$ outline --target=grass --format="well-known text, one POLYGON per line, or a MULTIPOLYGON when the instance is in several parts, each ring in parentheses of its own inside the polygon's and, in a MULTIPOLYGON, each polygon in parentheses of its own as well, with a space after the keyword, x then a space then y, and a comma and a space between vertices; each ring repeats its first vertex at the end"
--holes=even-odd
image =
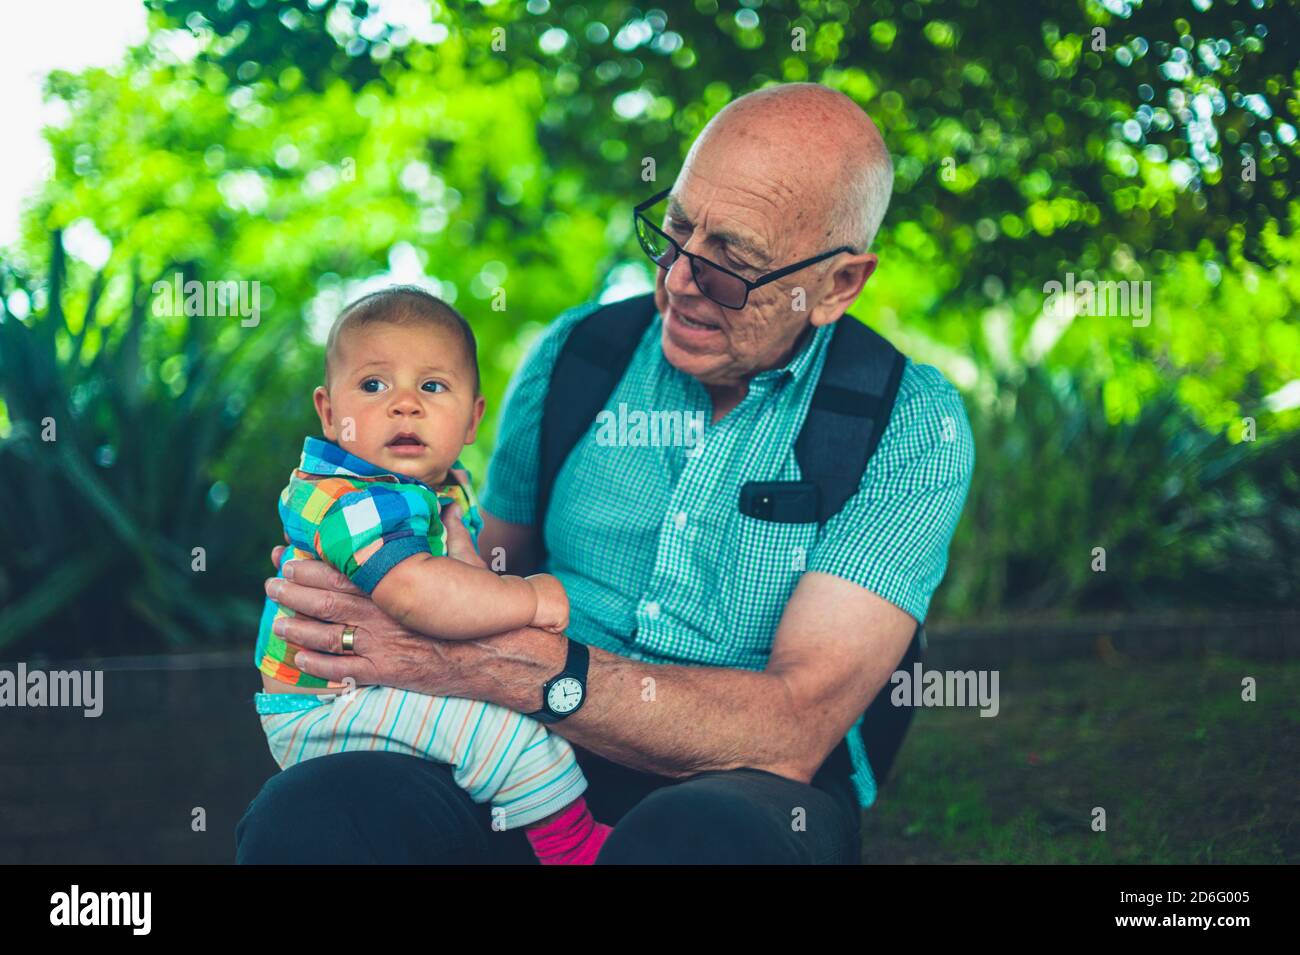
POLYGON ((1263 663, 1213 657, 1152 663, 1090 661, 1019 665, 1000 674, 1000 713, 983 719, 976 709, 920 709, 897 762, 896 775, 864 818, 864 862, 884 863, 1293 863, 1300 859, 1300 799, 1294 781, 1300 754, 1300 662, 1263 663), (1256 679, 1257 702, 1242 702, 1242 679, 1256 679), (1106 831, 1092 831, 1093 807, 1105 808, 1106 831))

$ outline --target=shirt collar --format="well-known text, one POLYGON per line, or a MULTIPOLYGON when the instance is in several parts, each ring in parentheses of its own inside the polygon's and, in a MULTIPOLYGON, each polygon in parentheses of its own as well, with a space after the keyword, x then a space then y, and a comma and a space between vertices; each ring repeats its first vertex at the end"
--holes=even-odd
POLYGON ((804 340, 796 352, 786 364, 778 368, 768 369, 758 373, 751 379, 751 387, 756 383, 770 383, 774 385, 780 382, 800 380, 804 377, 834 327, 834 323, 806 330, 804 340))
MULTIPOLYGON (((424 485, 417 479, 392 472, 371 463, 343 449, 333 442, 312 436, 307 436, 304 443, 299 469, 307 473, 317 475, 339 475, 366 478, 388 479, 396 483, 424 485)), ((447 479, 442 486, 459 484, 449 469, 447 479)), ((461 468, 458 460, 452 468, 461 468)))

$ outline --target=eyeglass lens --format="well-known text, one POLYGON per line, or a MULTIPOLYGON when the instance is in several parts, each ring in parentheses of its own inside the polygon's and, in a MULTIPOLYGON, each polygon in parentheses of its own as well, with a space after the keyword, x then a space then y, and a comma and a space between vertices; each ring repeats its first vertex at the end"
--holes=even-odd
MULTIPOLYGON (((742 280, 719 270, 710 263, 698 257, 691 257, 692 274, 701 293, 725 307, 740 308, 745 303, 747 288, 742 280)), ((637 223, 638 237, 647 255, 660 267, 669 270, 678 256, 677 248, 664 236, 638 218, 637 223)))

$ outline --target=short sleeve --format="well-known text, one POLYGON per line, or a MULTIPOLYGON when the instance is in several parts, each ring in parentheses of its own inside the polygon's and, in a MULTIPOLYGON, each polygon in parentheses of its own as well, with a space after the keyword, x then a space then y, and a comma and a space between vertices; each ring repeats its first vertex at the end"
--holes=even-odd
POLYGON ((504 521, 526 525, 534 523, 540 450, 540 429, 544 403, 552 371, 569 333, 576 324, 602 306, 594 301, 562 313, 537 338, 513 375, 505 393, 495 446, 481 498, 482 508, 504 521))
POLYGON ((427 497, 408 487, 399 488, 377 484, 339 497, 320 521, 316 548, 322 558, 344 574, 367 594, 371 593, 386 573, 399 562, 418 553, 432 553, 431 536, 436 544, 442 537, 442 526, 436 508, 431 508, 427 497))
POLYGON ((923 622, 931 599, 946 571, 948 549, 968 492, 975 460, 973 436, 962 400, 955 388, 933 367, 909 363, 888 426, 863 475, 859 490, 829 522, 808 560, 807 569, 834 575, 861 585, 923 622))

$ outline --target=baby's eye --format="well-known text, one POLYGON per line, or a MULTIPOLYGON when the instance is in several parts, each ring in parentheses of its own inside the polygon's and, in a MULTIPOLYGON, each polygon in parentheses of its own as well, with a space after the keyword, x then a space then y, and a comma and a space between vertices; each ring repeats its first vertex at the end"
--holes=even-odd
POLYGON ((375 394, 380 393, 388 387, 381 380, 374 378, 365 379, 361 384, 361 390, 366 393, 375 394))
POLYGON ((447 387, 442 381, 428 381, 422 386, 424 390, 434 393, 438 393, 437 389, 445 391, 447 387))

